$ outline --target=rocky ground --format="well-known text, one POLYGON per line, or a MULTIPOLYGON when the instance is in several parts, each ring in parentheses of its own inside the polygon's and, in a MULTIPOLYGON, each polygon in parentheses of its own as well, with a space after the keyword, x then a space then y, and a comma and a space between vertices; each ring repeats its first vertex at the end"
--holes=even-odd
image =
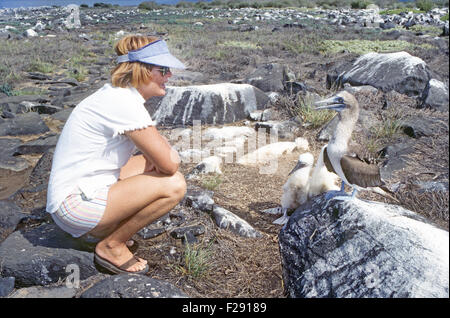
MULTIPOLYGON (((252 84, 271 97, 264 107, 270 109, 265 118, 241 118, 233 122, 224 122, 224 126, 253 127, 269 120, 284 124, 279 132, 279 141, 293 142, 299 136, 308 141, 308 149, 297 147, 278 158, 276 172, 262 175, 258 166, 245 166, 235 162, 221 164, 221 173, 203 174, 189 179, 187 198, 169 214, 169 218, 152 225, 134 237, 139 244, 136 254, 148 260, 151 268, 149 277, 170 283, 190 297, 285 297, 278 239, 281 226, 271 223, 279 216, 263 213, 264 209, 279 207, 283 186, 299 155, 307 149, 316 157, 327 138, 323 127, 331 117, 320 120, 301 109, 309 100, 330 94, 337 87, 330 87, 330 79, 362 55, 369 52, 404 51, 426 62, 430 76, 447 88, 447 103, 425 103, 422 91, 416 95, 366 87, 353 91, 363 109, 352 141, 383 167, 383 175, 399 203, 370 192, 360 193, 361 198, 398 204, 422 215, 448 231, 448 87, 449 81, 448 26, 435 17, 446 10, 427 15, 381 16, 372 11, 278 10, 182 10, 140 11, 135 8, 107 9, 84 9, 80 11, 81 28, 68 28, 66 11, 58 7, 27 11, 0 10, 0 75, 0 143, 2 151, 0 155, 0 241, 7 247, 16 228, 29 237, 50 221, 45 213, 46 187, 52 151, 60 131, 71 110, 77 103, 107 82, 110 69, 114 64, 112 46, 117 39, 128 33, 157 34, 167 40, 174 54, 187 64, 187 71, 175 71, 171 81, 172 85, 182 87, 217 83, 252 84), (224 208, 249 224, 251 229, 244 233, 230 225, 226 229, 218 226, 214 206, 224 208), (294 117, 296 125, 285 124, 294 117), (270 64, 271 72, 264 72, 270 64)), ((16 298, 28 294, 20 288, 40 285, 61 286, 61 281, 54 277, 46 281, 21 278, 13 271, 3 267, 1 277, 15 277, 16 298)), ((88 287, 105 278, 104 274, 97 274, 82 282, 82 288, 68 297, 79 297, 88 287)), ((187 176, 194 170, 196 163, 183 162, 180 170, 187 176)), ((166 125, 159 128, 169 139, 174 127, 166 125)), ((223 127, 204 122, 201 128, 203 132, 212 127, 223 127)))

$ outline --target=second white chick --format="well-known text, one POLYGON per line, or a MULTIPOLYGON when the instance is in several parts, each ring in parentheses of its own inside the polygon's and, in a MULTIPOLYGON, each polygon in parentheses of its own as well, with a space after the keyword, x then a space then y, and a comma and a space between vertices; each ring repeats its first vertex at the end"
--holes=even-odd
POLYGON ((286 212, 290 209, 295 209, 302 204, 306 202, 308 198, 310 173, 314 163, 314 156, 310 153, 304 153, 299 156, 297 164, 289 174, 290 176, 283 186, 283 193, 281 199, 281 204, 283 215, 279 218, 272 222, 275 224, 284 224, 288 221, 289 217, 286 212))

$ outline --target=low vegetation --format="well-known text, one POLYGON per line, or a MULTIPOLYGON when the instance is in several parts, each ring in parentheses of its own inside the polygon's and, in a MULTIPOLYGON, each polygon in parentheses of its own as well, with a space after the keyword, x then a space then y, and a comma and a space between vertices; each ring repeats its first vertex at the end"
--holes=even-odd
POLYGON ((316 111, 315 109, 314 102, 319 99, 315 99, 310 95, 295 94, 293 95, 284 95, 279 98, 276 103, 275 107, 287 113, 289 117, 295 117, 302 123, 303 127, 316 129, 322 126, 331 120, 335 114, 335 112, 331 110, 324 110, 316 111))
POLYGON ((38 72, 46 74, 48 74, 52 73, 55 69, 55 65, 54 65, 50 63, 41 61, 42 60, 38 57, 37 59, 31 62, 26 70, 26 71, 31 72, 38 72))
MULTIPOLYGON (((223 8, 235 9, 252 8, 311 8, 319 6, 326 9, 335 8, 367 9, 369 5, 373 4, 377 5, 381 8, 385 8, 397 10, 392 12, 407 12, 415 9, 416 12, 426 12, 430 10, 434 7, 448 7, 448 0, 421 0, 400 2, 396 0, 283 0, 279 1, 269 0, 215 0, 211 1, 200 1, 196 2, 186 1, 178 1, 174 6, 178 8, 191 8, 200 9, 223 8)), ((145 1, 138 6, 142 9, 151 10, 158 10, 163 8, 168 5, 162 5, 158 4, 153 1, 145 1)))
POLYGON ((206 189, 209 190, 216 190, 216 189, 223 181, 220 175, 218 174, 211 174, 204 176, 201 180, 201 186, 206 189))
POLYGON ((408 49, 412 49, 415 47, 420 47, 426 49, 431 49, 434 47, 432 45, 424 43, 425 44, 414 44, 407 41, 399 40, 364 40, 358 39, 356 40, 325 40, 319 49, 319 51, 325 55, 335 54, 341 52, 348 52, 357 54, 362 55, 371 52, 382 53, 403 51, 408 49))
POLYGON ((208 274, 208 272, 210 269, 210 263, 212 252, 211 245, 215 242, 211 240, 205 247, 201 244, 185 244, 182 259, 179 264, 174 266, 176 272, 182 275, 187 276, 192 279, 199 279, 208 274))

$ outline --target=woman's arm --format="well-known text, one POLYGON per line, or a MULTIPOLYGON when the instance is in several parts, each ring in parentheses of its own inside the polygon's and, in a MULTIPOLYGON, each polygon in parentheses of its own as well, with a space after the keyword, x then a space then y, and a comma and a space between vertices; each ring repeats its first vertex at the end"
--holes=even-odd
POLYGON ((171 175, 175 174, 179 168, 180 158, 177 152, 170 145, 166 138, 160 135, 155 126, 149 126, 148 128, 130 131, 125 133, 143 153, 147 160, 146 169, 154 169, 159 172, 164 174, 171 175))

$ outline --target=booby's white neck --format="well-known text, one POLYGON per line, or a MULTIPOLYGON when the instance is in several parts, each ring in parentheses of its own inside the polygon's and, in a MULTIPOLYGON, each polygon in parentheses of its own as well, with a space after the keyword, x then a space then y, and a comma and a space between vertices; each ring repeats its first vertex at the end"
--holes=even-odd
POLYGON ((340 152, 347 152, 348 144, 355 126, 358 118, 356 113, 356 116, 342 116, 342 114, 338 114, 340 120, 337 125, 334 133, 330 141, 329 146, 336 149, 336 148, 340 150, 340 152))

